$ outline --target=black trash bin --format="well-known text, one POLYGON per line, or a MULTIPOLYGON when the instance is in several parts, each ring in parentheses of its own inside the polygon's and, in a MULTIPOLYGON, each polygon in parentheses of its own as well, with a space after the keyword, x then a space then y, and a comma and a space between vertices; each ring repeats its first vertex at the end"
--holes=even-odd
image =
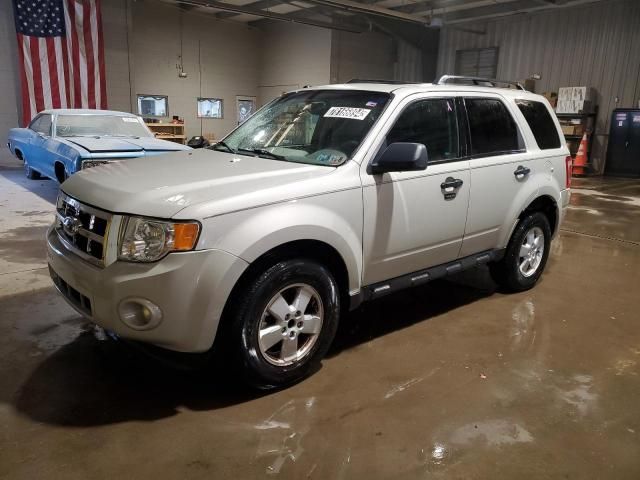
POLYGON ((199 148, 203 148, 209 146, 210 144, 208 140, 202 136, 193 136, 187 143, 188 146, 193 148, 195 149, 199 148))

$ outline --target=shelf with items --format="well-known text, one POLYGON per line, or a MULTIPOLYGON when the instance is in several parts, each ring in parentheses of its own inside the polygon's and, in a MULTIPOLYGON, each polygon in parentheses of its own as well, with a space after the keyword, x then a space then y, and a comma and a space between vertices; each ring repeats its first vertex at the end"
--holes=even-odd
POLYGON ((587 156, 590 165, 590 159, 597 115, 598 111, 598 107, 594 106, 592 112, 570 113, 556 113, 557 118, 559 119, 568 148, 572 157, 575 157, 580 145, 582 138, 586 133, 587 139, 587 156))
POLYGON ((145 123, 146 125, 154 134, 156 138, 171 141, 182 144, 186 144, 185 123, 167 123, 159 122, 157 123, 145 123))

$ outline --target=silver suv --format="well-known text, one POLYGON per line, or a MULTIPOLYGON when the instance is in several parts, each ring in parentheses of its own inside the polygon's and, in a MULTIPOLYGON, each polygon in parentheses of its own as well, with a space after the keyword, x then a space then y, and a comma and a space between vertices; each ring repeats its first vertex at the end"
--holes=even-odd
POLYGON ((366 301, 486 263, 496 282, 506 290, 519 291, 533 287, 543 273, 553 235, 557 232, 570 198, 570 158, 558 123, 546 99, 518 88, 497 88, 493 82, 470 80, 463 86, 446 77, 436 84, 392 84, 364 82, 299 89, 273 101, 211 148, 101 166, 78 173, 63 183, 57 203, 57 218, 48 232, 48 260, 53 281, 69 303, 88 319, 121 336, 184 352, 222 351, 229 367, 236 367, 250 384, 265 388, 288 384, 307 376, 328 351, 342 314, 366 301))

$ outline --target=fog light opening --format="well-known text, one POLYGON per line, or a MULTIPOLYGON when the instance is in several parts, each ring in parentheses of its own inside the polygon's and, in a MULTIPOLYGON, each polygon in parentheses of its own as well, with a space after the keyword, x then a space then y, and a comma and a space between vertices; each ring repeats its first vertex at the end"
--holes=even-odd
POLYGON ((156 327, 162 321, 162 312, 160 308, 149 300, 141 298, 128 298, 120 302, 118 309, 119 316, 122 322, 129 327, 136 330, 148 330, 156 327))

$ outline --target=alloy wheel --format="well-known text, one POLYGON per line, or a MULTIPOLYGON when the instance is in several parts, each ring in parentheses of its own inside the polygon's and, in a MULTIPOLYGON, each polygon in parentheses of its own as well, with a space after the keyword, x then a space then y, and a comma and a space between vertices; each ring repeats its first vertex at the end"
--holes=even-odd
POLYGON ((302 283, 297 283, 288 286, 276 293, 268 303, 262 315, 258 331, 258 342, 261 355, 268 362, 277 366, 288 366, 305 358, 310 352, 317 341, 322 328, 324 313, 321 297, 317 291, 312 286, 302 283))

